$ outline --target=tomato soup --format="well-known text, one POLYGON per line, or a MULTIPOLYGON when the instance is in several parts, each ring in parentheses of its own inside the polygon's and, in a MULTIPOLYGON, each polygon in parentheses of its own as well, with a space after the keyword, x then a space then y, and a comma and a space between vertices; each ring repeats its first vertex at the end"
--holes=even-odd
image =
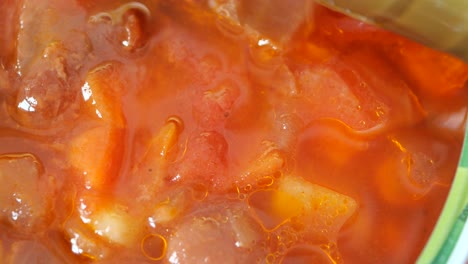
POLYGON ((468 105, 468 64, 372 26, 367 25, 308 2, 227 0, 179 1, 7 0, 0 3, 0 257, 6 263, 228 263, 410 263, 415 261, 429 238, 451 187, 463 141, 468 105))

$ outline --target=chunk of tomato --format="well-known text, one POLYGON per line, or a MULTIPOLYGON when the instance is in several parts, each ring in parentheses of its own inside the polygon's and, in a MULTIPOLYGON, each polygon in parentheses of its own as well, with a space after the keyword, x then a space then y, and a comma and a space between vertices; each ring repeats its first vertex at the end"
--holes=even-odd
POLYGON ((378 130, 407 125, 419 122, 424 116, 424 112, 417 98, 407 84, 400 77, 389 61, 377 51, 367 48, 361 48, 349 53, 340 55, 321 64, 313 66, 308 66, 296 72, 298 84, 305 98, 305 110, 313 119, 326 118, 337 118, 356 130, 368 130, 373 129, 378 130))
POLYGON ((206 132, 203 132, 188 141, 187 149, 183 158, 177 166, 171 176, 173 181, 194 181, 206 183, 215 189, 223 189, 227 186, 229 186, 229 181, 227 178, 227 155, 228 145, 223 135, 213 131, 206 132))

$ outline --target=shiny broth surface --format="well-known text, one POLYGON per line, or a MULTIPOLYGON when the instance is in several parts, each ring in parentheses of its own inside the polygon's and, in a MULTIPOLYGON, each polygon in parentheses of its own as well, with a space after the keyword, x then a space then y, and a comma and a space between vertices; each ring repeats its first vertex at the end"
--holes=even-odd
POLYGON ((227 0, 189 1, 163 1, 8 0, 0 2, 0 205, 0 258, 5 263, 87 263, 362 263, 410 263, 415 261, 431 233, 449 191, 458 161, 468 110, 468 65, 453 58, 308 2, 227 0))

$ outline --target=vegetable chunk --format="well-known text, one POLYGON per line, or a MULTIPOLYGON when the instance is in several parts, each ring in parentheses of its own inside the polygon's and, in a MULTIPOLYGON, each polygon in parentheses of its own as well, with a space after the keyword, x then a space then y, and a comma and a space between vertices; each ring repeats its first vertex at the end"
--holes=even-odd
POLYGON ((52 204, 50 200, 52 192, 51 186, 53 182, 43 172, 41 163, 32 154, 27 153, 23 154, 12 154, 0 155, 0 191, 0 220, 6 222, 14 227, 17 232, 25 233, 34 232, 40 230, 48 223, 52 216, 50 209, 52 204))
POLYGON ((83 180, 83 186, 87 186, 87 188, 95 188, 99 189, 105 187, 105 183, 111 182, 111 180, 116 178, 121 157, 122 137, 122 131, 106 126, 99 126, 82 132, 78 135, 70 142, 68 156, 70 165, 76 169, 82 174, 83 180))
POLYGON ((106 124, 110 125, 116 128, 121 128, 124 126, 125 122, 122 111, 121 101, 117 95, 125 89, 121 79, 119 77, 119 65, 114 63, 105 63, 98 66, 93 69, 87 74, 86 81, 81 88, 82 96, 86 106, 86 110, 87 114, 100 120, 106 124))
POLYGON ((98 66, 89 72, 85 82, 81 89, 84 103, 85 120, 92 118, 94 126, 78 133, 71 141, 69 145, 69 164, 83 174, 84 184, 89 188, 101 188, 107 182, 115 178, 119 168, 122 155, 123 137, 124 133, 123 128, 125 124, 121 106, 121 101, 117 96, 118 92, 123 90, 123 86, 121 80, 117 76, 118 73, 117 68, 119 67, 112 63, 107 63, 98 66))
MULTIPOLYGON (((301 202, 302 208, 302 212, 301 216, 302 222, 308 224, 304 227, 306 232, 319 238, 327 240, 333 240, 337 239, 338 233, 342 227, 355 212, 358 208, 357 201, 348 196, 339 193, 318 185, 309 182, 301 178, 290 176, 286 176, 279 181, 277 190, 288 194, 301 202)), ((282 208, 287 208, 289 204, 288 200, 282 199, 277 199, 275 206, 282 208)))

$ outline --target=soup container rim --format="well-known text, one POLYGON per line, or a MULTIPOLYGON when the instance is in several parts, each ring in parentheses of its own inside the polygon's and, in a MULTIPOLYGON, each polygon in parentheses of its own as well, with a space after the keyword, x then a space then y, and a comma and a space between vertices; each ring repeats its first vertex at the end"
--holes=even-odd
POLYGON ((464 143, 462 148, 458 166, 450 191, 442 211, 429 239, 419 257, 417 261, 418 264, 433 263, 466 263, 468 260, 468 250, 465 249, 468 244, 468 224, 467 220, 468 214, 468 122, 465 129, 464 143))

